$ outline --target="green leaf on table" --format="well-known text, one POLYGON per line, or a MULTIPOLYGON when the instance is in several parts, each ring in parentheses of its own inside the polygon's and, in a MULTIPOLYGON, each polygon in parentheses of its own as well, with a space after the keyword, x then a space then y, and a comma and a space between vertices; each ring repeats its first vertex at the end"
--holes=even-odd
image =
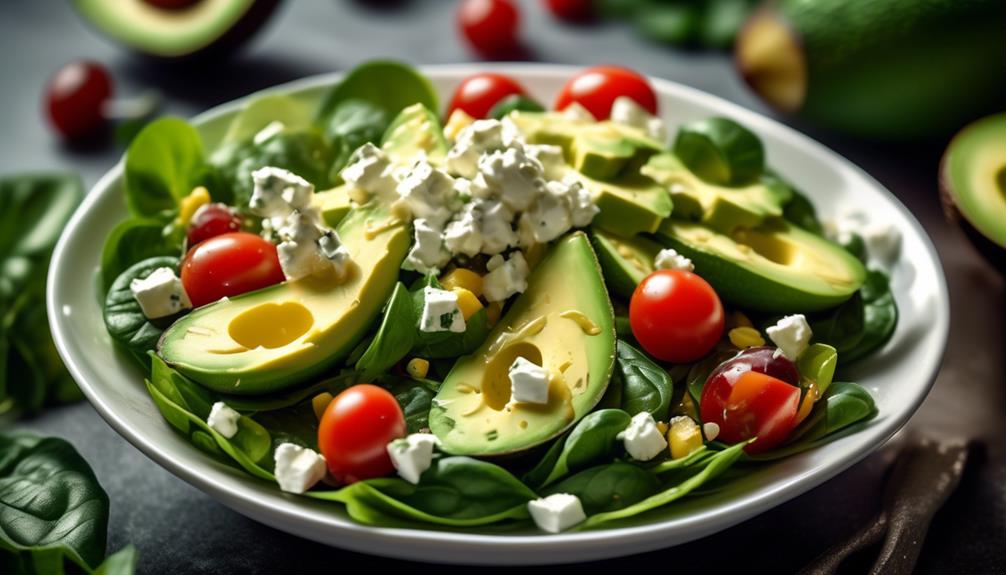
POLYGON ((673 383, 667 371, 653 361, 645 354, 624 341, 617 341, 615 368, 610 385, 621 386, 621 408, 631 416, 647 411, 658 421, 668 421, 671 400, 673 393, 673 383))
POLYGON ((604 409, 587 414, 565 437, 554 444, 538 464, 524 476, 524 481, 533 487, 538 488, 546 486, 576 471, 611 460, 620 448, 620 441, 615 437, 629 425, 631 416, 624 411, 616 409, 604 409))
POLYGON ((399 281, 386 304, 383 318, 374 338, 354 366, 364 379, 372 378, 386 372, 408 354, 413 347, 416 339, 416 331, 415 327, 417 320, 414 314, 413 300, 405 286, 399 281))
POLYGON ((130 287, 133 280, 146 278, 159 268, 168 267, 177 272, 179 261, 177 257, 163 256, 144 260, 131 266, 116 278, 106 296, 103 312, 103 316, 106 328, 113 341, 123 346, 130 354, 145 370, 150 367, 148 352, 155 350, 163 329, 146 318, 130 287))
POLYGON ((177 210, 180 201, 205 179, 207 174, 202 140, 197 130, 186 121, 178 118, 165 117, 148 124, 133 140, 126 153, 124 175, 124 183, 127 205, 134 216, 153 218, 162 217, 177 210))

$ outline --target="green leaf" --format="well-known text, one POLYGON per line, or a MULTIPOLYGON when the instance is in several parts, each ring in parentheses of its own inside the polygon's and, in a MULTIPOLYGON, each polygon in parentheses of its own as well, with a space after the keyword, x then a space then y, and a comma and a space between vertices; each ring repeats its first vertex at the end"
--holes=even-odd
POLYGON ((384 316, 375 336, 355 366, 365 380, 386 372, 408 354, 415 344, 416 336, 415 327, 417 320, 414 314, 413 302, 406 287, 399 281, 386 304, 384 316))
POLYGON ((547 486, 571 473, 612 459, 621 446, 616 436, 628 426, 631 419, 630 415, 624 411, 616 409, 606 409, 590 413, 584 417, 562 441, 558 441, 535 467, 525 475, 525 481, 530 485, 537 488, 547 486))
POLYGON ((130 545, 110 556, 94 571, 94 575, 132 575, 135 571, 136 564, 138 559, 138 554, 134 546, 130 545))
POLYGON ((333 183, 342 182, 338 172, 346 166, 353 152, 365 143, 379 143, 390 122, 390 118, 385 110, 364 100, 349 99, 340 102, 324 126, 324 132, 332 144, 333 150, 333 163, 331 169, 331 179, 333 183))
POLYGON ((134 264, 153 257, 164 256, 179 256, 182 252, 182 238, 171 234, 168 227, 162 222, 145 218, 130 218, 119 223, 107 236, 102 250, 101 271, 104 290, 108 290, 117 277, 134 264))
POLYGON ((679 129, 673 148, 674 152, 689 169, 704 180, 717 185, 736 186, 747 184, 760 178, 765 170, 764 149, 761 141, 756 135, 740 124, 727 118, 714 117, 708 119, 686 124, 679 129))
POLYGON ((616 367, 612 377, 622 387, 621 408, 631 416, 647 411, 658 421, 668 421, 670 404, 673 393, 673 383, 667 371, 652 361, 642 352, 619 339, 616 349, 616 367))
POLYGON ((838 354, 834 347, 823 344, 815 343, 802 353, 796 362, 796 366, 802 380, 801 387, 807 389, 812 382, 818 393, 824 395, 829 388, 837 366, 838 354))
POLYGON ((651 0, 642 4, 635 14, 634 20, 637 28, 642 35, 653 40, 674 45, 683 45, 691 43, 696 37, 700 29, 700 17, 701 13, 697 6, 686 3, 668 3, 651 0))
POLYGON ((127 204, 133 216, 148 217, 162 217, 165 212, 174 212, 178 207, 179 201, 190 193, 207 174, 202 141, 196 129, 182 119, 167 117, 151 122, 133 140, 126 153, 124 176, 124 182, 127 204))
POLYGON ((689 371, 686 384, 689 395, 696 406, 700 405, 702 392, 707 379, 712 372, 722 363, 736 356, 739 352, 735 348, 728 346, 720 346, 703 359, 693 365, 689 371))
POLYGON ((876 270, 868 270, 866 281, 860 291, 864 303, 863 318, 863 335, 857 345, 843 353, 840 357, 843 364, 851 363, 869 355, 884 345, 894 333, 898 319, 898 311, 896 302, 890 290, 889 278, 883 272, 876 270))
POLYGON ((431 110, 438 110, 439 106, 435 90, 427 78, 409 65, 392 61, 371 61, 354 68, 329 92, 321 106, 318 117, 318 125, 325 125, 341 103, 348 100, 360 100, 384 111, 387 118, 394 118, 403 108, 419 102, 431 110))
POLYGON ((752 9, 753 2, 749 0, 708 0, 705 4, 699 31, 699 39, 701 44, 707 47, 721 49, 729 48, 733 43, 738 31, 752 9))
POLYGON ((514 111, 537 112, 545 111, 543 106, 535 100, 523 94, 512 94, 503 98, 493 105, 488 114, 489 118, 500 120, 514 111))
POLYGON ((823 228, 817 217, 815 208, 806 195, 790 186, 792 196, 790 200, 783 208, 783 217, 790 222, 806 230, 818 235, 823 235, 823 228))
POLYGON ((580 472, 544 490, 543 496, 558 493, 566 493, 578 496, 585 512, 589 516, 624 509, 655 494, 660 489, 660 482, 657 477, 645 469, 632 464, 621 462, 615 462, 610 464, 593 467, 580 472))
POLYGON ((849 300, 834 308, 808 318, 815 342, 827 344, 836 349, 840 357, 857 345, 864 336, 864 305, 861 293, 857 291, 849 300))
POLYGON ((443 331, 439 332, 425 332, 419 329, 419 321, 422 315, 425 302, 423 288, 427 286, 442 289, 435 276, 431 275, 422 281, 415 291, 411 292, 413 304, 413 330, 415 334, 415 341, 412 351, 414 355, 425 358, 454 358, 471 353, 481 345, 489 334, 488 318, 485 308, 479 310, 466 320, 466 328, 464 332, 443 331))
POLYGON ((264 95, 245 104, 241 110, 230 123, 228 130, 221 143, 225 145, 233 143, 242 143, 252 139, 263 129, 273 122, 280 122, 285 128, 300 129, 308 127, 312 120, 312 110, 305 102, 285 95, 264 95))
POLYGON ((130 284, 135 279, 144 279, 160 267, 167 267, 177 271, 179 263, 178 257, 163 256, 147 259, 136 264, 126 270, 116 278, 106 296, 103 313, 106 329, 113 340, 123 346, 145 369, 149 367, 148 352, 155 350, 163 329, 146 318, 131 291, 130 284))

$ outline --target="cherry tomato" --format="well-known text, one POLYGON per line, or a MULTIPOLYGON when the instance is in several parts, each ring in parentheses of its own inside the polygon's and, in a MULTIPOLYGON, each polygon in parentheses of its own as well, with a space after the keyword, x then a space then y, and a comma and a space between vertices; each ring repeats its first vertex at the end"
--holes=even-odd
POLYGON ((321 419, 318 434, 318 445, 332 475, 341 482, 346 483, 387 475, 393 472, 394 468, 387 450, 388 442, 406 435, 406 425, 403 412, 393 395, 383 388, 369 384, 357 384, 343 391, 330 402, 321 419))
POLYGON ((754 371, 766 374, 796 386, 800 386, 800 376, 795 364, 783 355, 775 355, 776 348, 769 346, 747 348, 719 364, 707 377, 707 381, 722 377, 726 378, 730 385, 743 373, 747 371, 754 371))
POLYGON ((588 20, 593 17, 593 0, 545 0, 546 5, 553 15, 562 20, 576 22, 580 22, 588 20))
POLYGON ((105 122, 102 107, 112 97, 113 89, 111 77, 104 67, 93 61, 82 60, 68 64, 55 73, 48 81, 45 95, 47 112, 51 124, 62 136, 69 140, 81 139, 94 134, 105 122))
POLYGON ((615 99, 621 96, 630 97, 651 114, 657 114, 656 95, 646 78, 629 69, 612 66, 595 66, 581 72, 570 79, 560 93, 555 103, 555 109, 560 111, 575 102, 579 103, 600 120, 609 118, 612 105, 615 99))
POLYGON ((212 203, 201 206, 192 216, 187 232, 187 237, 189 248, 206 240, 226 233, 240 231, 242 223, 241 217, 233 210, 224 203, 212 203))
POLYGON ((526 92, 523 86, 508 76, 492 73, 480 73, 466 78, 462 81, 453 94, 448 111, 448 117, 455 109, 460 109, 474 118, 479 119, 487 117, 493 106, 505 97, 516 94, 525 96, 526 92))
POLYGON ((519 20, 519 12, 511 0, 463 0, 458 11, 458 23, 464 36, 476 51, 484 57, 497 57, 516 52, 519 46, 517 35, 519 20))
POLYGON ((757 437, 756 441, 745 447, 745 452, 756 453, 767 451, 783 442, 796 426, 796 418, 801 388, 766 374, 755 371, 743 371, 732 380, 727 377, 710 378, 704 386, 700 404, 700 411, 703 422, 717 423, 720 428, 718 439, 726 443, 735 443, 757 437))
POLYGON ((257 235, 245 232, 233 232, 216 236, 200 243, 189 250, 182 263, 181 278, 184 287, 193 305, 197 307, 211 303, 225 297, 232 297, 282 282, 285 278, 279 263, 276 246, 257 235))
POLYGON ((637 287, 630 301, 629 313, 630 325, 634 336, 646 351, 661 360, 677 363, 690 363, 710 352, 722 335, 724 324, 724 312, 720 299, 714 290, 705 280, 691 272, 679 270, 658 270, 646 277, 637 287))

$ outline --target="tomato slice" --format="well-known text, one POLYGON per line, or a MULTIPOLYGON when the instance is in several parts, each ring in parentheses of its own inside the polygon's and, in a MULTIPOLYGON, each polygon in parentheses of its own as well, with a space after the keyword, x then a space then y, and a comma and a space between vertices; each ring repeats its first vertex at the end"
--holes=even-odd
POLYGON ((769 450, 785 441, 796 425, 796 417, 800 399, 800 389, 772 376, 754 371, 746 371, 734 380, 732 386, 707 384, 703 391, 700 406, 702 421, 717 423, 720 427, 719 439, 727 443, 735 443, 758 438, 744 449, 750 453, 759 453, 769 450))

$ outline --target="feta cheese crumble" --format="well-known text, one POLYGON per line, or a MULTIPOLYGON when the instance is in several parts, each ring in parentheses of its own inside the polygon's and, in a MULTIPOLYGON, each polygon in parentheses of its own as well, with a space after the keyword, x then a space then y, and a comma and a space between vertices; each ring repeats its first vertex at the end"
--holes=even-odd
POLYGON ((289 493, 302 494, 324 478, 326 473, 326 465, 324 457, 313 450, 290 443, 283 443, 276 448, 274 454, 276 480, 282 490, 289 493))
POLYGON ((633 416, 627 428, 618 434, 616 438, 622 440, 626 450, 632 458, 641 461, 647 461, 654 458, 668 447, 667 441, 658 428, 650 412, 642 412, 633 416))
POLYGON ((528 510, 536 525, 541 529, 550 533, 558 533, 583 522, 586 518, 580 499, 574 495, 563 493, 557 493, 528 502, 528 510))
POLYGON ((376 197, 383 202, 391 202, 398 198, 397 188, 398 182, 393 175, 393 170, 390 161, 382 150, 373 144, 368 142, 356 150, 350 158, 348 165, 342 170, 341 176, 345 182, 352 184, 361 194, 353 196, 358 203, 364 203, 372 197, 376 197))
POLYGON ((420 218, 413 221, 414 243, 407 256, 403 267, 426 274, 431 272, 435 273, 450 261, 451 255, 445 248, 441 229, 425 219, 420 218))
POLYGON ((400 477, 413 484, 418 484, 422 473, 431 467, 434 448, 439 445, 439 440, 435 435, 428 433, 415 433, 403 438, 394 440, 387 445, 387 450, 392 462, 400 477))
POLYGON ((781 354, 792 361, 796 361, 801 354, 806 350, 812 337, 812 331, 803 313, 783 317, 774 325, 765 330, 767 335, 778 348, 776 354, 781 354))
POLYGON ((680 254, 675 250, 670 248, 660 250, 654 259, 654 267, 657 269, 662 269, 694 271, 694 264, 690 259, 680 254))
POLYGON ((458 303, 458 295, 454 292, 428 286, 423 289, 424 301, 422 315, 420 319, 420 330, 424 332, 452 332, 458 333, 466 331, 466 324, 458 303))
POLYGON ((172 269, 168 267, 162 267, 155 270, 145 278, 138 278, 131 280, 130 289, 134 298, 139 305, 144 316, 149 319, 156 319, 170 316, 192 308, 192 304, 180 280, 172 269))
POLYGON ((410 170, 408 174, 397 186, 397 191, 401 199, 415 218, 423 218, 435 228, 441 230, 451 216, 453 211, 451 207, 458 195, 454 183, 454 179, 445 172, 434 167, 422 159, 410 170))
POLYGON ((548 404, 548 397, 550 378, 547 370, 523 357, 517 357, 508 370, 508 376, 511 383, 511 400, 518 403, 548 404))
POLYGON ((224 437, 229 439, 235 436, 238 430, 237 423, 240 418, 240 413, 228 406, 223 402, 218 401, 213 404, 209 415, 207 419, 207 425, 212 429, 224 437))
POLYGON ((524 292, 527 288, 527 279, 529 268, 521 252, 517 251, 512 253, 508 259, 504 259, 502 255, 494 255, 487 263, 488 272, 483 278, 483 296, 490 302, 503 301, 515 294, 524 292))
POLYGON ((869 260, 885 268, 891 267, 897 260, 900 254, 901 242, 901 234, 895 227, 888 223, 872 221, 869 215, 862 211, 854 210, 843 213, 836 220, 825 222, 824 227, 829 238, 841 244, 848 244, 853 234, 857 234, 863 239, 869 260))
POLYGON ((640 129, 653 139, 663 142, 667 141, 667 132, 665 124, 662 119, 653 116, 633 99, 627 96, 619 96, 614 101, 611 108, 610 117, 611 121, 640 129))

